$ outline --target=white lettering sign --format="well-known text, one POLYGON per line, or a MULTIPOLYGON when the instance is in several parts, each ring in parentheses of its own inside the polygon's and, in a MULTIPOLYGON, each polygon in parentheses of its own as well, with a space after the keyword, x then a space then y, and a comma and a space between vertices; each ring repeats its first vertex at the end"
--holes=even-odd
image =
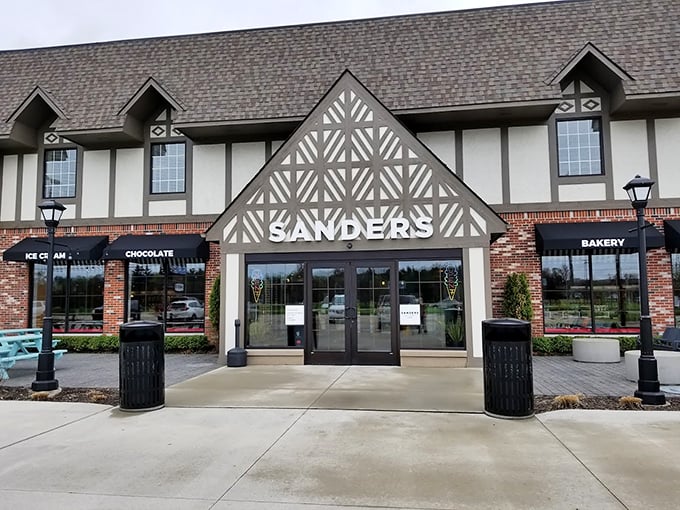
POLYGON ((593 248, 616 247, 623 247, 626 238, 612 238, 608 239, 581 239, 581 248, 593 248))
POLYGON ((391 218, 387 221, 380 218, 368 218, 363 223, 354 219, 345 219, 337 223, 333 221, 324 222, 315 221, 311 232, 303 221, 298 221, 288 230, 286 224, 280 221, 272 222, 269 226, 269 240, 276 243, 305 241, 306 242, 328 240, 352 241, 363 237, 368 240, 430 238, 434 232, 431 217, 417 217, 412 222, 405 218, 391 218))
POLYGON ((124 254, 126 258, 147 258, 170 257, 174 257, 174 250, 170 249, 165 250, 127 250, 124 254))
MULTIPOLYGON (((47 252, 26 252, 25 255, 25 260, 32 261, 43 261, 47 260, 48 256, 47 252)), ((53 258, 55 260, 66 260, 67 256, 66 252, 55 252, 53 258)))

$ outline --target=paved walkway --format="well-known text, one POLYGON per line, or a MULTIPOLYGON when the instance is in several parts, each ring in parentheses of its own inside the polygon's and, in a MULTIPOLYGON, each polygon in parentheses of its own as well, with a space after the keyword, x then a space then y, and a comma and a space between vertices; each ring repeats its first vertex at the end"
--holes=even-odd
MULTIPOLYGON (((625 380, 624 363, 600 364, 574 362, 570 356, 533 357, 534 383, 534 394, 539 395, 557 395, 581 392, 585 395, 609 395, 616 396, 631 395, 637 386, 635 382, 625 380)), ((91 354, 69 353, 55 362, 56 376, 62 387, 118 387, 118 354, 91 354)), ((166 354, 165 359, 166 386, 169 386, 215 369, 221 366, 215 354, 166 354)), ((29 386, 35 380, 36 360, 19 361, 9 372, 11 379, 0 384, 15 386, 29 386)))

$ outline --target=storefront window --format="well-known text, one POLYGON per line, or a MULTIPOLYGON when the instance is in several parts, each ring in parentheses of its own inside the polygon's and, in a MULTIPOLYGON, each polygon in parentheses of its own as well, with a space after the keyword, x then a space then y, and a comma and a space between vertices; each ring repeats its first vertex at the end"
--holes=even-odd
POLYGON ((272 348, 293 347, 302 347, 303 343, 299 337, 301 326, 287 325, 285 317, 287 306, 296 305, 303 305, 304 291, 304 265, 297 263, 267 264, 248 264, 247 271, 247 310, 246 347, 268 347, 272 348))
MULTIPOLYGON (((52 304, 53 332, 88 333, 96 333, 103 331, 103 315, 102 311, 104 282, 104 267, 102 263, 86 264, 79 264, 71 263, 67 265, 55 265, 53 276, 52 304)), ((47 266, 43 264, 33 264, 33 288, 32 327, 42 327, 45 309, 46 281, 47 266)))
POLYGON ((639 277, 637 254, 612 254, 608 255, 567 255, 542 257, 542 277, 544 312, 545 333, 582 334, 594 333, 613 334, 632 334, 639 333, 639 277))
POLYGON ((189 262, 178 260, 163 260, 158 262, 144 263, 130 262, 128 266, 128 285, 127 320, 150 320, 164 322, 165 332, 176 332, 196 333, 204 331, 205 315, 205 262, 189 262))
POLYGON ((675 320, 675 326, 680 328, 680 252, 671 254, 672 269, 673 291, 674 312, 675 320))
MULTIPOLYGON (((399 262, 399 284, 400 306, 409 305, 419 305, 419 324, 406 324, 400 319, 400 340, 401 348, 412 349, 440 349, 444 348, 465 349, 465 325, 463 307, 463 273, 461 259, 450 260, 404 261, 399 262)), ((404 312, 411 307, 405 306, 404 312)))

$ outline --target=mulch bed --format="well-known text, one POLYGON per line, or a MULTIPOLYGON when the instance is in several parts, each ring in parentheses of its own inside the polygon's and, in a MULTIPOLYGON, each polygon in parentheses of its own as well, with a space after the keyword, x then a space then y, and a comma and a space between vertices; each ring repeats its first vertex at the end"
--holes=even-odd
MULTIPOLYGON (((104 404, 114 406, 119 406, 119 390, 115 388, 62 388, 58 394, 48 399, 45 394, 38 393, 34 395, 30 388, 20 387, 0 386, 0 400, 47 400, 59 402, 78 402, 104 404)), ((554 410, 570 408, 581 409, 617 410, 622 409, 630 410, 632 406, 620 404, 620 397, 610 396, 585 396, 579 395, 578 399, 566 398, 555 400, 555 396, 547 396, 542 395, 534 397, 534 410, 536 414, 554 410)), ((644 406, 638 410, 661 411, 680 411, 680 397, 667 398, 667 404, 663 406, 644 406)))

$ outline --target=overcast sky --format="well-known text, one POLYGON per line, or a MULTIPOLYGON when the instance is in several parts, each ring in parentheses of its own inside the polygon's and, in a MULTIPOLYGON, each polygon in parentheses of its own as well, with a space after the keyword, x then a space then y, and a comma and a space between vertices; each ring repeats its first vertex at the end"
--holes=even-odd
POLYGON ((465 9, 512 4, 535 3, 539 0, 3 0, 0 34, 0 50, 40 47, 159 36, 210 32, 251 28, 386 16, 410 13, 465 9))

